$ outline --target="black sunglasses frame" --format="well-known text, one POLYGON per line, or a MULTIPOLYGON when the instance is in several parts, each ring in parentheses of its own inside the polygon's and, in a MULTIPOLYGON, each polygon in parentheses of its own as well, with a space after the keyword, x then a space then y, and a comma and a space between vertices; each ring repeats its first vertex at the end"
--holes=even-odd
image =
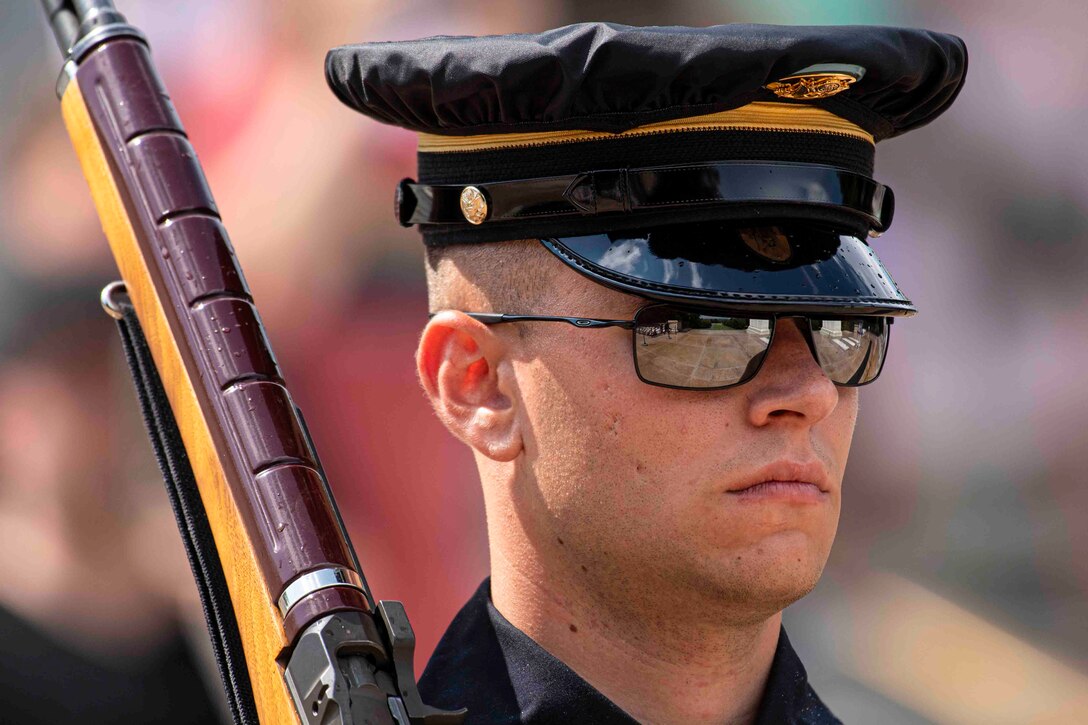
MULTIPOLYGON (((624 320, 540 315, 464 312, 467 316, 486 325, 520 322, 562 322, 582 329, 597 329, 615 327, 632 331, 632 361, 638 379, 645 384, 671 389, 697 391, 717 391, 739 386, 751 381, 758 373, 766 358, 765 353, 773 346, 778 319, 800 319, 826 321, 852 319, 869 316, 847 315, 758 313, 713 309, 667 303, 652 303, 637 309, 632 320, 624 320), (642 374, 638 361, 638 320, 645 312, 663 308, 677 309, 683 312, 718 317, 736 316, 742 318, 769 321, 770 334, 767 345, 757 365, 738 381, 722 386, 700 387, 672 385, 647 379, 642 374)), ((880 375, 887 358, 887 351, 890 344, 890 326, 895 320, 891 317, 882 317, 888 328, 880 367, 869 381, 857 383, 831 381, 838 387, 862 387, 875 381, 880 375)), ((800 330, 814 359, 823 371, 812 335, 811 325, 798 325, 800 330)))

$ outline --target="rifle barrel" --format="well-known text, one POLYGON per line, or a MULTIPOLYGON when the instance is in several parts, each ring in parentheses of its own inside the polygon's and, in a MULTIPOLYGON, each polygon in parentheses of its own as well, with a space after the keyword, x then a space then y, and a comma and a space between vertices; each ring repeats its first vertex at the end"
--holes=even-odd
POLYGON ((66 56, 78 37, 80 28, 80 20, 70 0, 40 0, 47 17, 47 21, 53 33, 58 46, 62 54, 66 56))
POLYGON ((107 0, 42 0, 67 61, 60 94, 63 115, 174 418, 189 465, 214 539, 209 545, 221 563, 240 641, 258 715, 262 723, 329 723, 324 710, 337 708, 345 722, 445 724, 460 722, 464 714, 431 709, 420 701, 412 668, 413 633, 398 603, 374 602, 347 535, 303 419, 288 390, 194 150, 151 59, 147 42, 107 0))

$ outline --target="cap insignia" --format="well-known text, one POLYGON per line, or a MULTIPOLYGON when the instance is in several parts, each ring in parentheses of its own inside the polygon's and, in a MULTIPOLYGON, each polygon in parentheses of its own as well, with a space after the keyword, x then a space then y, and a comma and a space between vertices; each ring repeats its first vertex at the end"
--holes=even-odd
POLYGON ((780 97, 792 99, 807 100, 820 99, 832 96, 848 88, 856 79, 846 74, 832 73, 821 73, 802 76, 791 76, 769 84, 765 87, 780 97))
POLYGON ((772 83, 767 84, 766 88, 780 97, 799 100, 813 100, 825 98, 835 95, 847 89, 864 75, 865 69, 858 66, 839 64, 821 64, 803 69, 772 83))
POLYGON ((460 195, 460 209, 466 220, 471 224, 478 225, 485 221, 489 212, 487 201, 482 191, 474 186, 466 186, 462 191, 460 195))

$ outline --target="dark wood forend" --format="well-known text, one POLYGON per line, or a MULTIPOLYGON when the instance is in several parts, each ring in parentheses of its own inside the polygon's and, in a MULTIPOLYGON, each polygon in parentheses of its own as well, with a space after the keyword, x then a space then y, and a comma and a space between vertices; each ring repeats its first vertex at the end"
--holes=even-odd
MULTIPOLYGON (((115 179, 172 332, 214 442, 269 592, 276 598, 295 577, 320 567, 337 566, 359 572, 301 419, 285 384, 203 173, 170 100, 151 65, 147 48, 136 39, 120 38, 101 45, 80 62, 76 79, 115 179)), ((288 619, 287 643, 312 620, 334 610, 370 608, 369 597, 340 588, 319 596, 307 597, 288 619)))

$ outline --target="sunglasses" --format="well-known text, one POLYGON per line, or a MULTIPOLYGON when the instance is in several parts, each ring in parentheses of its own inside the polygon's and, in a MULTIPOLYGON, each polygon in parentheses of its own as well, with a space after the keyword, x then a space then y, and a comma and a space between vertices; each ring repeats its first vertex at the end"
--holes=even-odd
POLYGON ((879 375, 886 356, 892 319, 883 317, 848 316, 828 318, 789 314, 737 315, 665 304, 652 304, 639 309, 632 320, 616 320, 555 316, 484 313, 465 313, 470 317, 487 325, 518 322, 562 322, 586 329, 613 327, 632 330, 632 346, 635 369, 640 380, 651 385, 688 390, 718 390, 740 385, 752 379, 759 371, 773 342, 779 320, 793 318, 803 321, 799 327, 814 358, 832 382, 842 387, 856 387, 873 382, 879 375))

